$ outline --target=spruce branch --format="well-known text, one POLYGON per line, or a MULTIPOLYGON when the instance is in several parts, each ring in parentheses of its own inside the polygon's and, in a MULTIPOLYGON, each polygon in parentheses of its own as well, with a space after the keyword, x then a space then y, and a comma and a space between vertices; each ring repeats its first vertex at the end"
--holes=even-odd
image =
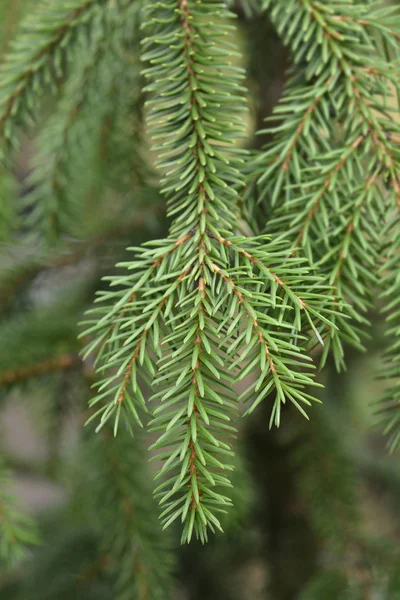
POLYGON ((133 597, 138 600, 166 600, 171 597, 173 560, 171 553, 171 540, 160 531, 155 514, 147 473, 143 466, 145 459, 138 438, 133 439, 123 431, 115 440, 111 428, 104 428, 99 436, 92 436, 86 440, 84 448, 84 460, 90 472, 95 473, 90 482, 92 493, 89 505, 92 519, 95 514, 94 524, 98 532, 103 555, 107 557, 105 569, 112 576, 115 600, 126 600, 133 597))
MULTIPOLYGON (((318 87, 313 79, 317 75, 326 79, 326 89, 332 88, 334 83, 337 99, 331 98, 336 113, 334 123, 342 120, 346 129, 342 139, 347 141, 350 133, 354 133, 358 130, 363 137, 364 152, 369 152, 369 146, 372 145, 378 164, 385 168, 385 175, 389 177, 395 196, 399 193, 398 174, 395 167, 398 162, 398 151, 392 140, 392 135, 398 133, 398 127, 390 117, 390 107, 386 101, 390 96, 389 83, 398 90, 399 82, 398 75, 393 65, 376 45, 373 37, 367 35, 362 29, 357 16, 361 11, 368 15, 369 25, 375 24, 384 40, 391 35, 394 20, 399 19, 398 11, 392 7, 387 11, 378 6, 375 11, 361 3, 359 7, 342 5, 332 7, 320 2, 315 3, 305 0, 301 2, 303 13, 297 9, 297 18, 302 22, 309 22, 314 30, 321 29, 322 45, 313 45, 311 36, 303 51, 310 50, 306 55, 306 66, 305 77, 312 85, 318 95, 311 107, 322 101, 318 87), (356 26, 351 30, 344 23, 352 23, 356 26), (322 75, 316 72, 323 67, 322 75), (350 103, 344 103, 347 96, 350 103), (343 14, 334 14, 341 10, 343 14)), ((286 16, 281 21, 278 10, 281 3, 272 1, 267 3, 280 31, 285 35, 286 42, 295 49, 299 39, 294 36, 295 30, 289 17, 294 15, 297 3, 292 3, 286 7, 286 16)), ((329 126, 329 111, 325 111, 325 115, 321 115, 319 126, 326 132, 332 134, 332 130, 329 126)), ((371 177, 376 178, 373 172, 374 168, 370 162, 364 175, 367 185, 372 185, 371 177)), ((310 110, 309 105, 304 112, 297 110, 306 121, 310 110)), ((282 126, 283 131, 288 127, 289 122, 282 126)), ((315 140, 310 143, 313 150, 315 140)), ((287 155, 284 160, 287 169, 287 155)), ((398 44, 395 48, 398 52, 398 44)))
MULTIPOLYGON (((66 232, 80 235, 78 223, 85 220, 86 197, 91 184, 95 186, 97 192, 105 188, 111 179, 103 165, 108 160, 109 145, 113 151, 115 146, 114 137, 119 133, 119 142, 126 142, 126 132, 123 137, 116 129, 126 129, 128 120, 134 123, 133 140, 129 139, 130 147, 123 150, 128 153, 136 152, 139 162, 142 140, 138 133, 141 129, 141 82, 139 74, 138 61, 135 57, 139 51, 138 35, 125 39, 124 29, 129 27, 139 29, 138 16, 140 4, 134 3, 108 18, 109 34, 105 38, 103 30, 92 33, 90 48, 85 51, 85 58, 74 69, 64 88, 62 96, 55 111, 40 132, 38 146, 28 184, 33 189, 24 200, 31 214, 24 220, 36 231, 44 231, 50 239, 66 232), (92 174, 93 181, 86 175, 92 174), (128 107, 132 114, 127 115, 128 107), (79 154, 79 163, 75 160, 79 154)), ((121 149, 118 145, 121 156, 113 158, 118 165, 118 172, 112 174, 114 182, 127 176, 124 168, 130 171, 121 149)), ((100 214, 101 206, 98 192, 96 206, 100 214)), ((137 172, 144 171, 142 165, 138 164, 137 172)))
POLYGON ((109 0, 81 0, 65 1, 54 3, 46 0, 40 4, 38 9, 24 21, 21 30, 0 70, 0 137, 4 137, 9 143, 15 143, 14 125, 27 126, 34 122, 39 102, 40 93, 47 89, 54 90, 64 78, 74 45, 83 38, 87 39, 97 28, 104 26, 102 22, 109 0))
POLYGON ((303 73, 292 75, 276 113, 280 124, 267 130, 273 137, 271 142, 256 159, 255 165, 263 165, 259 172, 260 199, 270 198, 274 206, 274 220, 267 225, 280 236, 289 235, 294 245, 302 247, 317 269, 334 288, 336 297, 345 299, 353 321, 341 328, 341 335, 327 340, 323 360, 332 345, 337 367, 343 367, 343 340, 361 349, 362 329, 367 322, 365 315, 370 306, 377 280, 377 258, 379 254, 382 224, 392 202, 399 203, 399 152, 395 143, 399 128, 392 118, 394 95, 400 84, 395 65, 398 57, 398 41, 393 29, 399 17, 396 9, 361 3, 357 5, 308 1, 284 3, 272 0, 265 5, 282 38, 292 50, 295 62, 303 65, 303 73), (383 183, 390 187, 389 194, 384 192, 383 183), (360 23, 365 15, 369 26, 360 23))
POLYGON ((6 466, 3 457, 0 461, 0 552, 0 557, 10 565, 14 565, 20 561, 27 553, 27 547, 38 544, 39 539, 36 525, 31 517, 23 513, 17 505, 16 500, 10 491, 11 479, 9 471, 6 466))
POLYGON ((313 504, 313 509, 310 513, 310 517, 313 527, 328 546, 331 552, 339 559, 344 554, 359 555, 361 550, 360 515, 358 511, 359 504, 357 496, 358 492, 358 483, 356 469, 346 443, 338 434, 338 427, 333 425, 334 420, 331 414, 332 407, 328 407, 324 404, 307 428, 302 427, 293 457, 293 464, 299 474, 297 481, 302 498, 306 505, 313 504))
MULTIPOLYGON (((35 155, 33 169, 28 180, 28 184, 32 191, 24 198, 24 202, 31 212, 27 221, 36 230, 44 230, 47 237, 56 237, 65 227, 65 216, 71 212, 67 190, 71 188, 71 170, 68 158, 74 155, 74 143, 80 148, 80 161, 82 165, 82 154, 85 160, 91 156, 83 141, 89 137, 94 138, 93 145, 97 142, 95 133, 92 129, 98 124, 89 119, 88 111, 84 111, 83 120, 80 115, 90 96, 94 94, 93 85, 93 77, 99 83, 97 91, 101 97, 110 95, 110 83, 103 88, 104 77, 99 70, 99 66, 104 58, 104 51, 101 47, 101 38, 96 36, 88 53, 65 86, 64 93, 57 109, 42 129, 38 141, 38 151, 35 155)), ((93 110, 93 105, 90 114, 101 120, 104 115, 103 111, 93 110)), ((103 102, 102 109, 108 106, 103 102)), ((90 170, 90 162, 86 169, 90 170)))
POLYGON ((230 30, 224 19, 231 15, 219 1, 206 4, 187 0, 177 3, 171 0, 149 8, 151 35, 144 40, 144 60, 151 62, 144 74, 150 79, 147 89, 151 93, 149 121, 160 159, 158 166, 164 175, 162 183, 170 215, 174 217, 169 237, 135 249, 135 260, 119 264, 131 273, 110 278, 117 291, 101 292, 84 335, 95 337, 87 346, 87 355, 96 350, 96 369, 102 377, 90 405, 101 405, 92 416, 100 419, 98 431, 112 418, 116 435, 123 414, 142 424, 139 409, 147 410, 143 382, 153 386, 151 430, 161 433, 153 447, 163 463, 158 475, 164 479, 155 491, 163 510, 161 518, 165 528, 179 518, 183 524, 182 542, 190 541, 193 535, 206 542, 208 530, 222 529, 218 516, 231 504, 224 490, 232 485, 228 478, 238 404, 234 384, 256 370, 261 372, 257 381, 247 384, 242 398, 251 398, 250 412, 274 390, 277 394, 271 413, 271 424, 280 425, 283 405, 290 401, 304 414, 314 399, 304 388, 315 384, 307 350, 311 337, 321 343, 325 328, 336 329, 330 318, 335 302, 328 287, 308 272, 307 260, 292 256, 289 245, 266 238, 234 237, 236 188, 241 181, 239 169, 243 153, 234 145, 243 128, 242 70, 229 61, 236 51, 224 39, 230 30))
POLYGON ((386 334, 390 340, 384 354, 384 367, 380 376, 388 382, 388 386, 376 404, 376 411, 379 423, 383 425, 384 432, 388 437, 388 446, 391 452, 398 449, 400 441, 400 346, 399 338, 400 330, 399 272, 400 264, 399 254, 400 226, 400 221, 398 216, 390 221, 384 231, 384 239, 392 240, 385 246, 380 272, 381 297, 384 303, 383 311, 386 317, 388 328, 386 334))

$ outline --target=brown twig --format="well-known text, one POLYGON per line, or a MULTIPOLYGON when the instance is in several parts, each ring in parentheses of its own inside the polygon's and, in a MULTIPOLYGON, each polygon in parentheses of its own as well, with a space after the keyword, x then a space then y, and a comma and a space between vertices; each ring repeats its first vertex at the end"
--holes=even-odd
POLYGON ((70 354, 65 354, 63 355, 26 366, 6 371, 0 374, 0 385, 8 385, 25 380, 40 376, 44 374, 56 371, 70 369, 78 365, 81 361, 78 355, 70 354))

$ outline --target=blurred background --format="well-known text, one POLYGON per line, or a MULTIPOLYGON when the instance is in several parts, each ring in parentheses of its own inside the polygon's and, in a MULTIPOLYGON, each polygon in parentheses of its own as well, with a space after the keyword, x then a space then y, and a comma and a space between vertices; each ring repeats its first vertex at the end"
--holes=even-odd
MULTIPOLYGON (((0 212, 4 229, 0 253, 0 449, 7 465, 0 495, 0 521, 5 488, 16 497, 17 505, 37 520, 38 541, 23 558, 12 551, 13 536, 0 542, 9 546, 10 560, 0 567, 0 600, 112 600, 116 566, 104 548, 115 518, 99 479, 107 472, 107 456, 92 439, 93 431, 83 429, 92 379, 91 366, 80 359, 79 324, 96 291, 107 286, 100 278, 114 273, 116 263, 126 258, 126 248, 167 234, 167 221, 143 121, 144 98, 138 60, 139 42, 129 27, 137 24, 134 17, 126 26, 126 45, 110 53, 94 38, 88 48, 86 64, 78 65, 60 92, 45 97, 38 125, 22 136, 13 156, 13 172, 0 174, 0 212), (22 231, 16 222, 7 197, 18 212, 24 215, 22 231)), ((173 596, 177 600, 306 600, 353 599, 394 600, 400 598, 400 468, 398 457, 389 455, 374 412, 374 403, 384 386, 376 377, 383 346, 384 323, 378 307, 369 315, 372 325, 365 355, 347 350, 347 372, 338 374, 330 362, 320 377, 325 386, 321 394, 322 404, 313 410, 310 424, 289 410, 282 430, 268 431, 268 402, 241 426, 235 482, 235 507, 225 524, 225 535, 217 535, 205 548, 196 542, 180 548, 178 531, 168 540, 175 553, 173 596)), ((280 96, 290 59, 268 21, 251 11, 251 3, 235 3, 239 28, 235 37, 243 52, 249 91, 249 146, 261 146, 266 137, 254 135, 280 96)), ((0 0, 0 52, 4 54, 21 18, 35 7, 36 0, 0 0)), ((136 466, 152 483, 147 454, 135 449, 136 466)), ((115 449, 123 461, 130 444, 115 449)), ((136 494, 127 488, 124 495, 136 494)))

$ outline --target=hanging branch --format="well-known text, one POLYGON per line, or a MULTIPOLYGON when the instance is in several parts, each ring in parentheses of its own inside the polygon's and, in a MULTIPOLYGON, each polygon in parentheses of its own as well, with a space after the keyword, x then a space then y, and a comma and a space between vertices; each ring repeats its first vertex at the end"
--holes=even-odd
POLYGON ((160 500, 164 528, 179 518, 184 523, 182 542, 189 541, 194 534, 205 542, 208 530, 222 529, 218 516, 231 503, 224 490, 232 485, 226 475, 231 468, 231 439, 236 433, 237 396, 233 385, 254 371, 260 370, 260 378, 245 385, 244 399, 252 397, 249 413, 274 390, 278 393, 272 407, 270 424, 280 425, 283 405, 290 401, 304 414, 314 399, 304 388, 314 384, 312 366, 305 350, 310 333, 320 341, 325 327, 333 328, 330 318, 334 303, 328 288, 308 272, 306 260, 291 256, 290 247, 269 240, 234 237, 236 185, 240 180, 239 168, 243 153, 235 144, 243 129, 242 70, 230 62, 235 52, 227 40, 231 27, 225 22, 231 15, 220 2, 169 1, 150 8, 152 35, 144 40, 144 59, 152 65, 144 72, 150 81, 149 121, 160 159, 158 166, 164 175, 162 183, 170 215, 174 217, 168 238, 135 249, 136 260, 120 264, 132 273, 111 278, 111 285, 120 289, 100 294, 101 306, 91 311, 92 320, 84 335, 95 336, 86 353, 97 352, 96 366, 103 378, 90 405, 100 405, 93 418, 100 417, 99 429, 112 418, 116 435, 122 415, 130 416, 141 425, 140 409, 147 409, 142 383, 148 381, 155 391, 151 430, 161 432, 154 446, 163 464, 158 476, 169 475, 155 491, 160 500))
POLYGON ((124 431, 114 440, 111 429, 105 428, 100 436, 92 436, 86 441, 84 463, 94 475, 89 483, 92 491, 89 508, 99 535, 103 555, 108 558, 105 568, 112 578, 114 591, 113 600, 124 600, 131 596, 138 600, 167 600, 172 597, 172 580, 173 558, 171 554, 171 538, 159 529, 149 486, 148 474, 143 465, 145 458, 138 439, 133 439, 124 431))
POLYGON ((391 52, 398 60, 400 47, 392 29, 399 20, 398 9, 361 3, 350 4, 307 1, 283 3, 279 0, 272 0, 264 3, 277 29, 292 50, 295 62, 302 65, 302 73, 291 77, 285 95, 275 111, 280 125, 266 130, 273 134, 272 142, 257 159, 261 198, 270 198, 275 207, 275 219, 267 225, 281 237, 290 237, 295 247, 300 246, 333 288, 337 298, 343 298, 348 305, 347 311, 354 321, 344 325, 340 338, 327 338, 322 363, 326 360, 328 351, 332 347, 338 369, 344 366, 342 340, 361 349, 362 326, 368 323, 364 315, 370 307, 377 282, 377 269, 382 225, 393 204, 399 201, 399 151, 394 141, 400 130, 392 115, 391 99, 400 85, 395 61, 387 60, 391 52), (384 182, 390 187, 389 194, 384 190, 384 182), (363 14, 368 18, 368 28, 364 24, 363 14))
MULTIPOLYGON (((90 176, 94 179, 97 189, 105 188, 107 181, 104 167, 101 163, 105 153, 103 136, 105 129, 109 138, 115 136, 116 121, 130 99, 131 120, 136 116, 136 130, 140 129, 141 121, 140 89, 142 82, 139 75, 140 70, 137 58, 128 60, 127 53, 138 54, 140 49, 138 36, 125 40, 124 29, 129 26, 135 30, 139 28, 138 15, 141 4, 135 3, 109 18, 110 34, 105 38, 103 31, 97 31, 92 35, 90 47, 85 53, 85 57, 75 68, 64 88, 62 97, 55 110, 42 129, 38 138, 38 150, 33 159, 33 168, 26 184, 33 190, 23 199, 31 214, 24 221, 36 231, 44 231, 49 239, 57 239, 61 233, 68 232, 77 235, 78 223, 84 220, 82 216, 88 184, 92 183, 90 176), (79 168, 75 161, 79 156, 79 168)), ((136 134, 136 146, 129 148, 129 152, 135 151, 140 158, 141 138, 136 134)), ((98 199, 96 205, 100 208, 98 199)))
POLYGON ((384 365, 380 375, 388 381, 388 386, 376 404, 376 412, 379 423, 383 425, 384 432, 388 437, 388 447, 392 453, 399 448, 400 442, 400 344, 399 340, 400 332, 400 296, 399 289, 400 255, 400 217, 391 219, 383 232, 383 239, 389 240, 385 245, 380 273, 381 297, 384 303, 384 312, 388 327, 386 332, 389 342, 384 354, 384 365))

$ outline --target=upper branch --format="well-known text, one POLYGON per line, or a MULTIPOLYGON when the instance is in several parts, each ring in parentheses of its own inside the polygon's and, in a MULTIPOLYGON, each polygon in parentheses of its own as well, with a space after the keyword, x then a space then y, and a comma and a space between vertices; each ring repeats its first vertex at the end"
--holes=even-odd
POLYGON ((65 59, 69 58, 72 46, 80 39, 78 33, 84 29, 90 29, 108 0, 74 0, 68 3, 63 0, 61 2, 44 4, 24 22, 20 33, 0 70, 0 135, 10 141, 13 134, 13 124, 27 124, 31 121, 38 104, 38 89, 57 86, 66 71, 65 59))

